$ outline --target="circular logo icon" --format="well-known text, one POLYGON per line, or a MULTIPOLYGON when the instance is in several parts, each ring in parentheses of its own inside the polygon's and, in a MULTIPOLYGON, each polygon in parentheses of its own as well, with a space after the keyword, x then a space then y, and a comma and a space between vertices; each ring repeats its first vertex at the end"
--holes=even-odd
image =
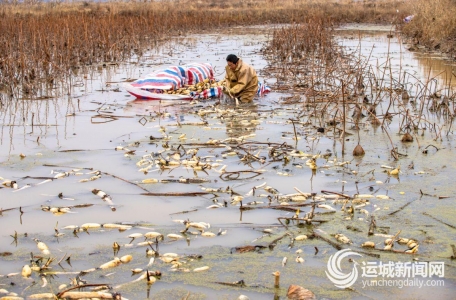
POLYGON ((346 257, 350 255, 362 256, 361 254, 351 251, 351 249, 345 249, 337 252, 329 258, 327 265, 327 271, 325 271, 328 278, 334 283, 336 287, 343 289, 352 286, 358 278, 358 270, 356 266, 357 265, 356 261, 353 267, 352 271, 347 274, 342 272, 340 265, 342 260, 346 257))

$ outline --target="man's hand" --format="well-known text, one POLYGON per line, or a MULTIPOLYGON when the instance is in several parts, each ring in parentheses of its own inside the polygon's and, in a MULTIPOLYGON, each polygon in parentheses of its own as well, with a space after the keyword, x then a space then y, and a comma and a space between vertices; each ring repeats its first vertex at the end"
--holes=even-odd
POLYGON ((223 84, 222 89, 225 93, 228 93, 231 97, 233 94, 231 90, 231 89, 224 85, 223 84))

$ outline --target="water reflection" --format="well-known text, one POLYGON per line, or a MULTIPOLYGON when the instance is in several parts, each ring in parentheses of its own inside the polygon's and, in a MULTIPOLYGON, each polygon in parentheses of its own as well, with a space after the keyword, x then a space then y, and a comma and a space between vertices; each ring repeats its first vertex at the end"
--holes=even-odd
MULTIPOLYGON (((374 68, 390 68, 394 77, 400 82, 407 84, 413 84, 413 82, 420 81, 426 84, 438 84, 434 89, 445 90, 449 87, 453 87, 448 92, 450 96, 454 93, 455 83, 454 77, 456 73, 456 65, 445 57, 436 53, 417 52, 409 51, 410 45, 405 44, 399 35, 388 37, 391 27, 385 26, 353 25, 355 26, 345 26, 338 30, 339 35, 337 38, 341 44, 354 50, 358 48, 365 57, 370 57, 370 62, 374 68)), ((382 71, 376 77, 381 78, 382 71)))
POLYGON ((258 120, 259 115, 258 112, 258 106, 249 104, 240 106, 232 115, 228 114, 222 118, 224 123, 225 123, 227 136, 231 138, 238 138, 243 136, 247 136, 255 133, 257 128, 261 121, 258 120))

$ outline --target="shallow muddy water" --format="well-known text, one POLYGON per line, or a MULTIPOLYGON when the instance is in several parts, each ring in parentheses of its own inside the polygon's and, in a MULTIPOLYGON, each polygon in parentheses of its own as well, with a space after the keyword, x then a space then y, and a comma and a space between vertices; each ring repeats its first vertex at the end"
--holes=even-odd
MULTIPOLYGON (((441 139, 429 127, 416 131, 413 143, 401 143, 399 113, 389 123, 387 132, 366 122, 361 123, 360 142, 366 152, 363 158, 354 158, 351 153, 358 142, 356 131, 347 125, 344 155, 341 141, 331 129, 319 134, 312 117, 305 113, 304 104, 282 104, 282 99, 292 94, 273 92, 251 104, 236 107, 230 98, 196 103, 169 101, 137 101, 123 90, 122 82, 137 78, 164 66, 194 62, 211 62, 219 80, 224 76, 225 56, 236 53, 257 69, 261 80, 272 85, 276 79, 264 77, 262 71, 268 63, 259 52, 270 36, 264 28, 235 28, 221 32, 175 38, 147 56, 124 65, 109 65, 90 71, 81 70, 72 96, 36 101, 20 100, 16 107, 8 106, 7 111, 17 111, 14 118, 7 113, 2 114, 0 177, 17 181, 18 189, 3 187, 0 191, 0 233, 0 288, 24 297, 35 293, 56 292, 61 284, 68 284, 81 271, 100 266, 115 256, 132 255, 134 260, 111 269, 91 271, 80 277, 88 283, 108 284, 128 299, 181 299, 190 293, 189 299, 236 299, 241 293, 253 299, 285 299, 288 286, 294 283, 313 291, 319 299, 383 299, 392 293, 396 299, 452 299, 456 286, 456 266, 450 258, 456 230, 453 177, 456 172, 456 164, 453 159, 454 135, 452 127, 443 125, 443 116, 428 111, 425 118, 441 127, 441 139), (271 249, 267 245, 287 232, 294 236, 313 232, 335 243, 334 234, 344 233, 353 243, 341 246, 363 253, 363 257, 352 258, 361 266, 363 262, 445 262, 445 272, 442 278, 444 287, 363 287, 360 277, 350 289, 338 289, 325 275, 328 259, 338 251, 326 240, 314 239, 292 242, 287 235, 271 249), (294 220, 285 228, 278 218, 292 218, 295 212, 267 208, 270 195, 272 205, 278 205, 275 195, 260 187, 252 196, 244 196, 254 187, 264 184, 277 190, 280 195, 294 194, 297 190, 322 196, 322 190, 348 194, 371 194, 368 204, 350 215, 342 210, 342 202, 325 201, 335 212, 317 206, 315 219, 328 222, 297 226, 294 220), (156 257, 151 266, 146 246, 137 246, 145 237, 139 237, 132 241, 128 236, 135 233, 144 234, 155 230, 165 236, 164 241, 159 243, 158 253, 177 253, 182 263, 178 271, 156 257), (44 286, 37 271, 27 279, 21 278, 22 267, 30 262, 30 251, 36 256, 42 255, 33 238, 45 242, 56 261, 47 272, 48 285, 44 286), (146 174, 137 163, 143 158, 173 160, 172 155, 179 151, 182 159, 191 160, 191 151, 196 149, 205 164, 220 164, 200 171, 180 164, 171 168, 160 168, 153 163, 146 174), (375 241, 377 249, 383 249, 386 235, 393 236, 400 230, 400 237, 416 239, 420 250, 414 255, 361 248, 361 243, 375 241), (307 154, 329 154, 316 159, 317 168, 314 173, 306 164, 309 157, 290 157, 288 162, 267 157, 272 147, 285 143, 307 154), (213 238, 187 233, 183 239, 174 241, 166 236, 186 228, 176 220, 211 223, 207 231, 215 233, 213 238), (133 268, 160 270, 162 277, 150 287, 143 281, 128 283, 141 275, 130 275, 133 268), (228 154, 237 147, 226 139, 241 137, 247 152, 266 159, 246 164, 242 156, 228 154), (87 223, 132 225, 130 230, 96 228, 77 232, 63 227, 87 223), (144 179, 175 180, 180 178, 207 181, 199 183, 142 183, 144 179), (230 204, 236 194, 244 195, 243 205, 257 200, 256 209, 240 211, 240 203, 230 204), (247 253, 237 253, 234 248, 258 244, 267 248, 247 253), (43 206, 72 208, 68 213, 58 214, 41 210, 43 206), (375 215, 378 235, 367 236, 371 215, 375 215), (93 193, 94 188, 112 196, 112 206, 93 193), (225 172, 248 171, 230 180, 219 171, 226 164, 225 172), (402 167, 399 176, 389 176, 383 166, 402 167), (403 156, 396 162, 390 154, 391 142, 403 156), (275 288, 272 272, 281 271, 280 288, 275 288), (202 195, 190 196, 184 194, 204 192, 208 188, 221 190, 202 195), (302 120, 295 128, 300 139, 296 143, 292 119, 302 120), (302 249, 303 264, 295 262, 297 249, 302 249), (136 151, 132 154, 115 149, 118 145, 136 151), (98 169, 101 173, 99 179, 79 182, 92 177, 98 169), (245 282, 245 287, 225 285, 240 280, 245 282), (190 270, 209 265, 209 270, 197 273, 190 270), (121 245, 119 253, 113 253, 113 242, 121 245), (59 172, 70 172, 69 176, 54 178, 59 172), (228 206, 208 209, 217 202, 228 206), (389 200, 378 199, 376 195, 388 195, 389 200), (154 196, 141 195, 148 192, 163 194, 154 196), (219 139, 223 145, 206 142, 219 139), (196 259, 186 257, 193 254, 203 256, 196 259), (64 255, 72 257, 57 264, 64 255), (55 228, 64 235, 55 237, 55 228), (289 258, 287 264, 282 266, 283 257, 289 258), (234 194, 224 192, 229 186, 234 194), (370 252, 381 256, 371 258, 370 252), (240 119, 231 116, 242 114, 240 119)), ((392 74, 410 74, 424 82, 438 76, 434 89, 442 90, 455 67, 443 60, 408 52, 396 37, 386 38, 389 28, 370 28, 347 27, 339 32, 338 39, 341 45, 355 49, 360 46, 362 55, 371 55, 369 62, 378 67, 390 58, 392 74)), ((413 114, 420 105, 412 100, 404 104, 413 114)), ((302 206, 298 214, 301 218, 310 211, 310 206, 302 206)), ((342 269, 348 273, 353 266, 345 262, 342 269)), ((377 113, 384 113, 387 103, 382 103, 377 113)), ((404 251, 407 247, 396 244, 394 249, 404 251)))

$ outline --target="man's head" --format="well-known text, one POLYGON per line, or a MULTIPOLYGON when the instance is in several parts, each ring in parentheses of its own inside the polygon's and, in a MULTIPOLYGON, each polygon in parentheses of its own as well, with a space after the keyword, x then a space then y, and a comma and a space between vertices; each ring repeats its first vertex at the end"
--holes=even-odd
POLYGON ((236 55, 232 54, 229 54, 226 59, 227 61, 227 63, 230 69, 234 71, 236 68, 237 64, 239 60, 239 59, 236 55))

